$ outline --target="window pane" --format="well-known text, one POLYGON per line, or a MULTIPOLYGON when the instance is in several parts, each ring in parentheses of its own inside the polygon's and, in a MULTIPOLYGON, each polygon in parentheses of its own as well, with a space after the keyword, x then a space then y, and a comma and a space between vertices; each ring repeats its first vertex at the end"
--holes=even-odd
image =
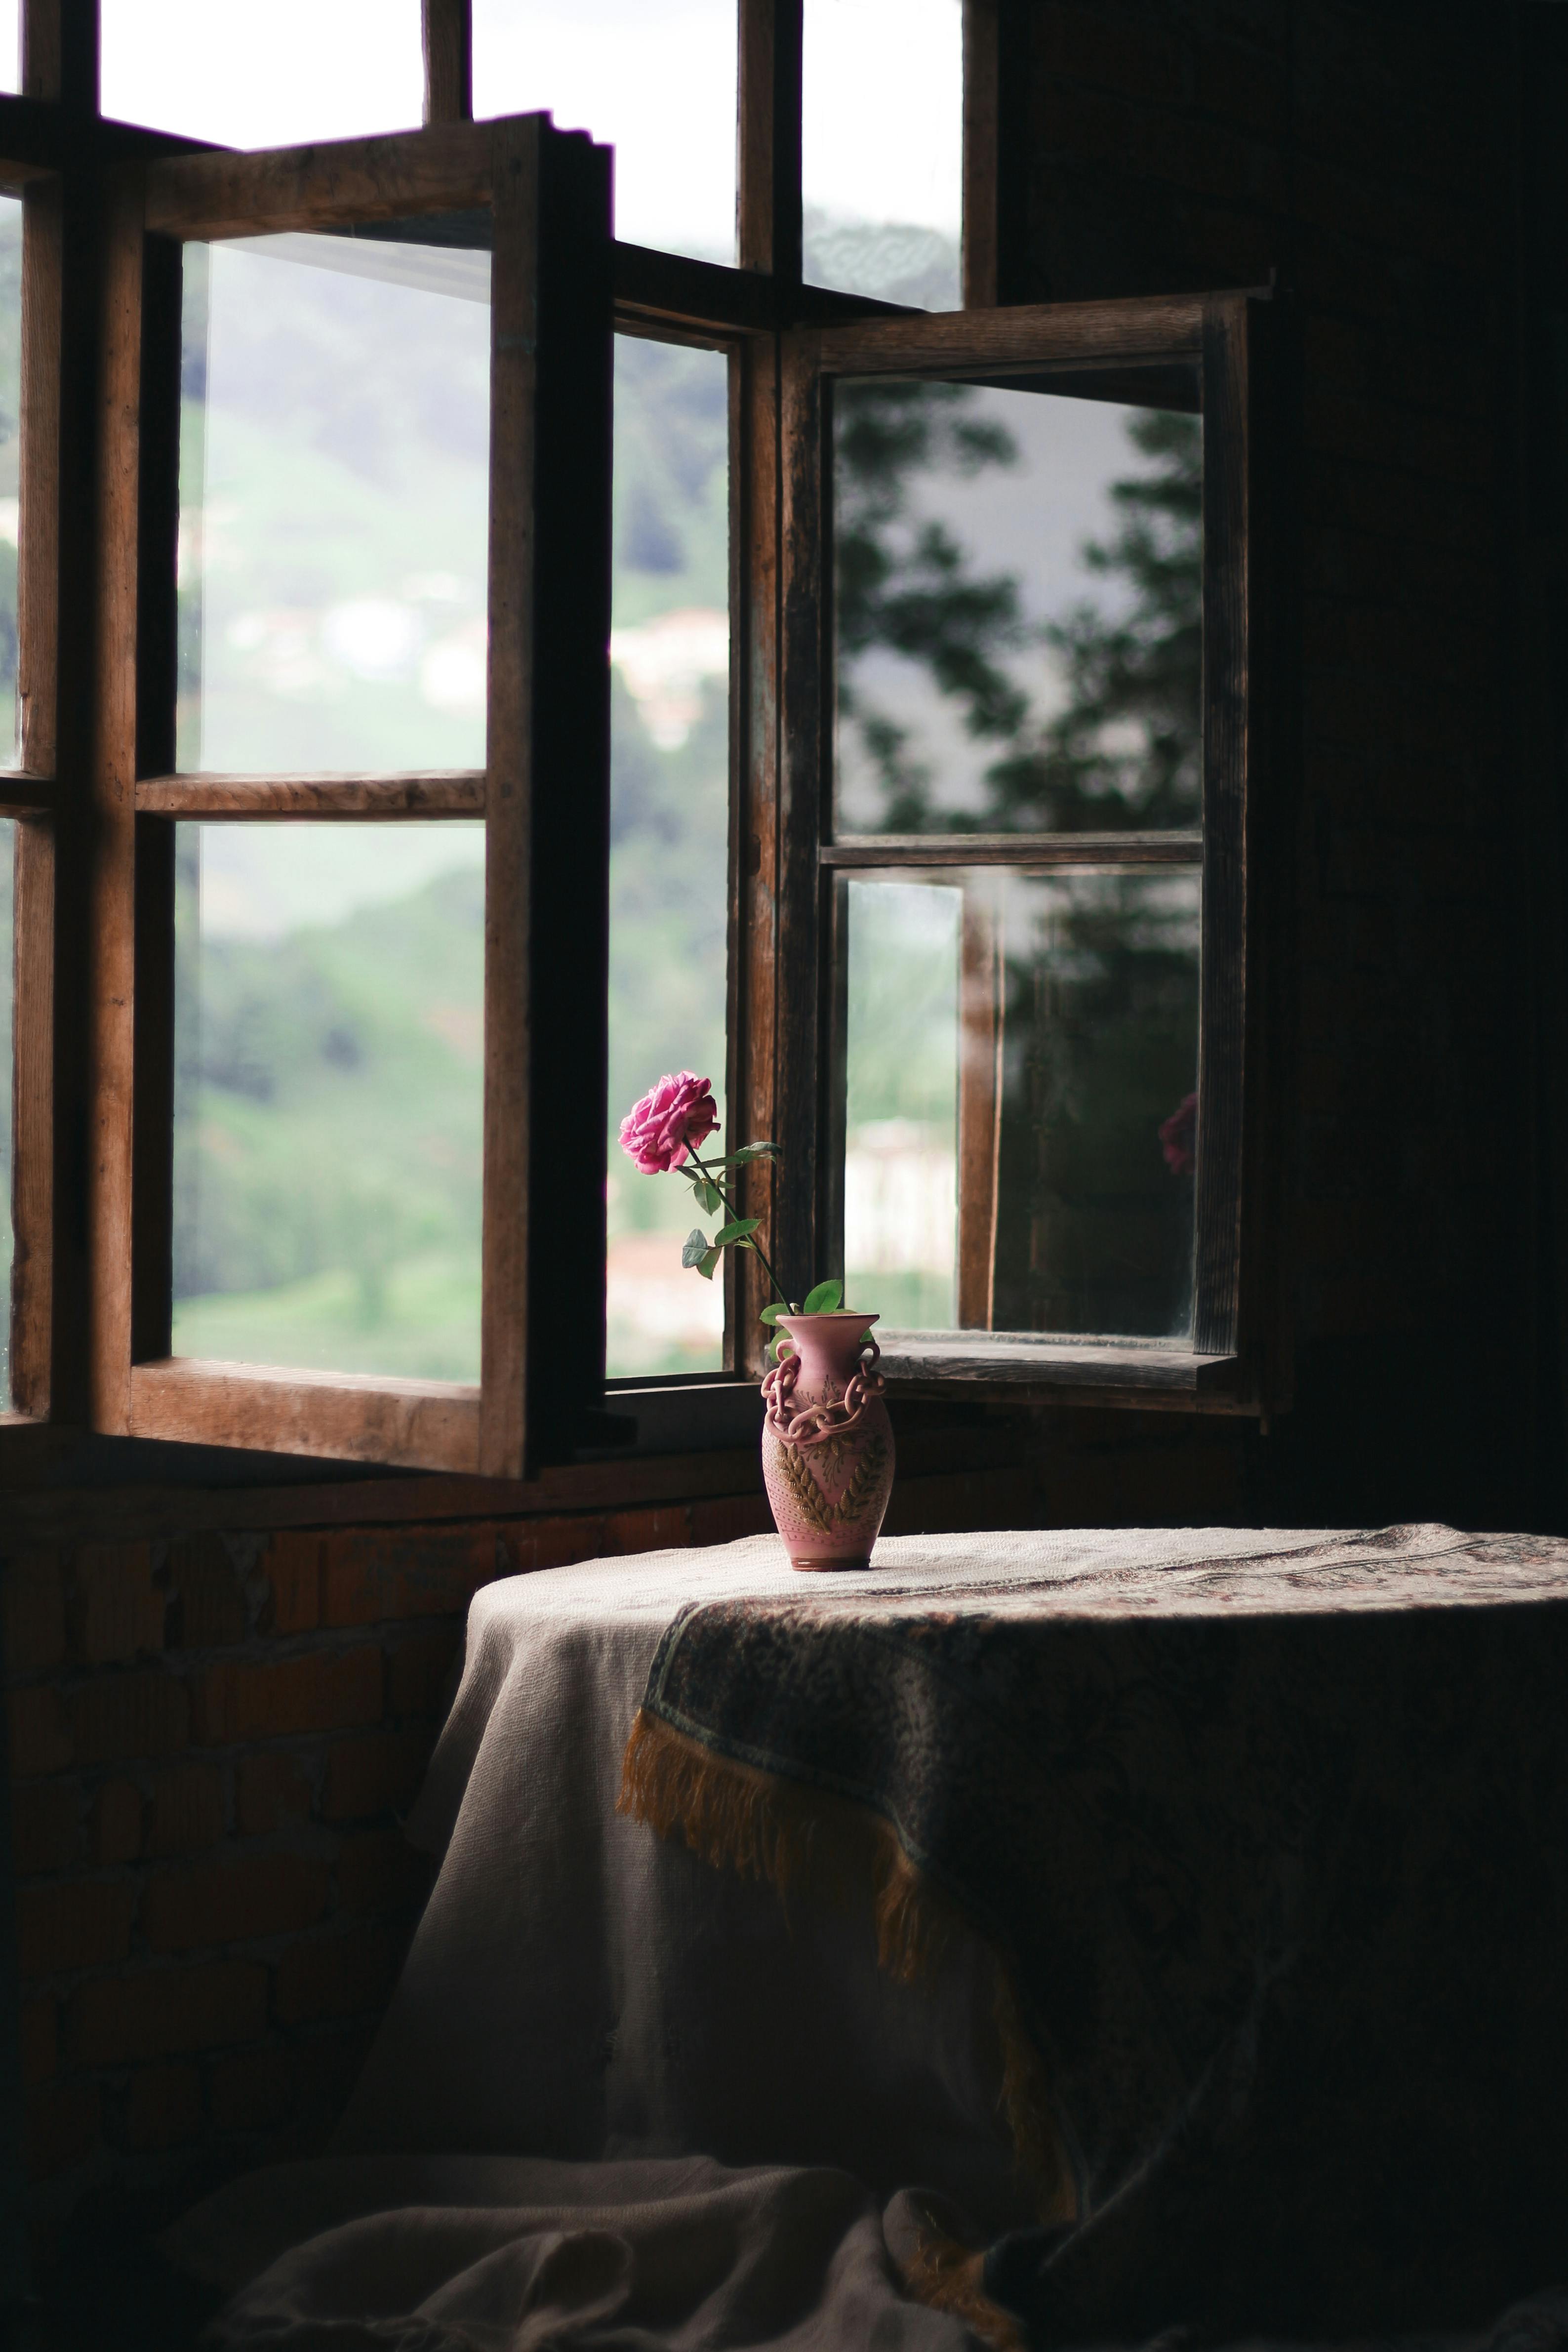
POLYGON ((243 773, 475 768, 484 765, 489 339, 489 253, 434 241, 487 233, 462 218, 420 225, 431 243, 326 235, 282 236, 186 248, 180 557, 182 640, 180 766, 243 773))
POLYGON ((14 768, 19 764, 17 681, 17 550, 19 538, 22 207, 19 198, 0 196, 0 767, 14 768))
POLYGON ((20 91, 20 0, 0 0, 0 90, 14 93, 20 91))
POLYGON ((961 0, 805 0, 803 25, 802 184, 805 278, 814 284, 938 310, 956 309, 961 303, 963 78, 961 0))
POLYGON ((474 111, 480 118, 548 109, 559 128, 588 130, 615 148, 615 233, 622 240, 728 263, 735 258, 737 40, 737 0, 473 0, 474 111))
POLYGON ((615 385, 609 1155, 608 1370, 612 1378, 716 1369, 723 1364, 723 1286, 681 1267, 681 1243, 695 1223, 692 1193, 682 1178, 641 1175, 617 1144, 620 1118, 663 1074, 688 1070, 710 1078, 723 1113, 726 1030, 728 783, 727 362, 724 354, 618 337, 615 385))
POLYGON ((266 7, 214 5, 214 0, 101 0, 101 110, 114 119, 239 148, 255 149, 415 128, 422 120, 423 90, 419 0, 268 0, 266 7))
POLYGON ((964 892, 957 887, 849 882, 844 1200, 845 1303, 876 1310, 891 1327, 947 1328, 956 1321, 956 1193, 960 949, 964 892))
POLYGON ((478 1380, 482 1099, 484 832, 482 824, 181 824, 177 829, 174 1344, 176 1353, 247 1362, 472 1381, 478 1380))
POLYGON ((1201 816, 1201 425, 1197 414, 1029 389, 881 379, 844 383, 834 393, 838 816, 841 833, 1159 829, 1197 825, 1201 816))
POLYGON ((12 820, 0 820, 0 1411, 10 1409, 12 1400, 10 1361, 10 1290, 14 1240, 11 1208, 14 976, 14 890, 16 824, 12 820))
POLYGON ((928 883, 886 877, 848 883, 845 1262, 852 1303, 914 1328, 962 1327, 1062 1335, 1186 1339, 1191 1328, 1200 885, 1197 870, 965 870, 928 883), (964 1170, 956 1221, 948 1207, 957 1164, 964 1170))

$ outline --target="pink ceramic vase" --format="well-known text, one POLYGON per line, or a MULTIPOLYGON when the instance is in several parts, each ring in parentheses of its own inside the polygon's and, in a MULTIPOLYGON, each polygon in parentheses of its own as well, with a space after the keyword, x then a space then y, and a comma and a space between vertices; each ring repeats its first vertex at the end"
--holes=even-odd
POLYGON ((781 1344, 782 1360, 764 1377, 763 1472, 773 1516, 794 1568, 806 1570, 866 1567, 886 1509, 894 1479, 894 1448, 881 1376, 874 1368, 880 1351, 869 1330, 878 1316, 842 1312, 779 1317, 777 1328, 789 1337, 781 1344))

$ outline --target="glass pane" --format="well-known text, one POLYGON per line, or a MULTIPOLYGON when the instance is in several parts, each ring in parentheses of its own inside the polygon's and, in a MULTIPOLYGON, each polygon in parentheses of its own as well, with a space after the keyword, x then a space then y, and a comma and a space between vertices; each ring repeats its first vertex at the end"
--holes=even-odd
POLYGON ((10 1289, 14 1239, 11 1205, 14 975, 14 885, 16 825, 12 820, 0 820, 0 1410, 9 1410, 12 1401, 10 1371, 10 1289))
POLYGON ((0 0, 0 90, 16 93, 20 91, 20 0, 0 0))
POLYGON ((246 150, 415 128, 423 118, 423 79, 419 0, 268 0, 265 8, 214 5, 214 0, 101 0, 101 110, 113 119, 246 150))
POLYGON ((179 573, 182 635, 179 760, 182 768, 243 773, 476 768, 484 765, 489 345, 489 254, 436 239, 486 234, 463 219, 421 224, 433 242, 387 241, 374 236, 291 235, 186 248, 179 573))
POLYGON ((1197 869, 946 872, 931 883, 882 877, 848 883, 845 1262, 852 1302, 896 1322, 1077 1336, 1186 1339, 1191 1329, 1200 889, 1197 869), (960 1148, 967 1191, 955 1221, 949 1203, 960 1148))
POLYGON ((842 833, 1158 829, 1196 825, 1201 815, 1201 425, 1195 414, 1030 389, 880 379, 844 383, 835 393, 837 813, 842 833))
POLYGON ((473 0, 474 111, 480 118, 547 109, 561 129, 586 129, 614 146, 615 234, 625 241, 731 264, 735 257, 737 45, 737 0, 473 0))
POLYGON ((723 1286, 681 1267, 681 1243, 694 1223, 692 1194, 682 1178, 642 1175, 618 1146, 620 1118, 664 1074, 689 1070, 711 1079, 722 1115, 725 1080, 728 793, 728 501, 727 363, 725 354, 618 337, 615 385, 609 1138, 608 1371, 612 1378, 716 1369, 723 1363, 723 1286))
POLYGON ((804 274, 809 283, 937 310, 954 310, 961 304, 963 54, 961 0, 805 0, 803 24, 802 172, 804 274))
POLYGON ((960 947, 964 892, 957 887, 849 882, 844 1217, 845 1304, 877 1310, 889 1327, 949 1328, 956 1320, 956 1195, 960 947))
POLYGON ((482 1098, 484 832, 482 824, 183 824, 177 828, 174 1349, 180 1354, 256 1363, 475 1381, 478 1379, 482 1098))

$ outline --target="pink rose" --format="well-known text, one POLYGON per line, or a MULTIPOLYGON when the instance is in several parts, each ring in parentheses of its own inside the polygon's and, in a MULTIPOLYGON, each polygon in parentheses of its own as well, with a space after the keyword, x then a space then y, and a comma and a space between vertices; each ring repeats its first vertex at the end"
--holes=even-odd
POLYGON ((663 1076, 623 1118, 618 1135, 622 1148, 643 1173, 664 1172, 682 1166, 690 1149, 697 1148, 720 1125, 709 1080, 687 1071, 663 1076))
POLYGON ((1196 1125, 1197 1094, 1187 1095, 1177 1108, 1158 1128, 1158 1137, 1167 1167, 1174 1175, 1190 1172, 1196 1166, 1196 1125))

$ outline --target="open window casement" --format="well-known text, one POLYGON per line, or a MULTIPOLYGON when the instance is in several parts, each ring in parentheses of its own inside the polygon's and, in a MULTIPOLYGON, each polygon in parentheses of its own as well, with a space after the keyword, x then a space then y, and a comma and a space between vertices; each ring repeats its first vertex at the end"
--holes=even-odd
POLYGON ((580 1272, 603 1264, 603 1198, 592 1183, 540 1192, 568 1103, 603 1099, 612 256, 608 151, 538 116, 272 153, 186 157, 141 167, 119 183, 108 230, 92 925, 91 1399, 100 1431, 516 1477, 538 1447, 570 1444, 602 1389, 603 1328, 580 1272))
POLYGON ((1259 1402, 1257 919, 1248 881, 1255 792, 1254 495, 1249 383, 1258 303, 1230 295, 873 320, 789 333, 783 350, 779 791, 773 983, 780 1007, 771 1110, 789 1168, 813 1171, 780 1252, 814 1271, 843 1270, 854 1305, 882 1310, 885 1365, 897 1383, 1249 1410, 1259 1402))

